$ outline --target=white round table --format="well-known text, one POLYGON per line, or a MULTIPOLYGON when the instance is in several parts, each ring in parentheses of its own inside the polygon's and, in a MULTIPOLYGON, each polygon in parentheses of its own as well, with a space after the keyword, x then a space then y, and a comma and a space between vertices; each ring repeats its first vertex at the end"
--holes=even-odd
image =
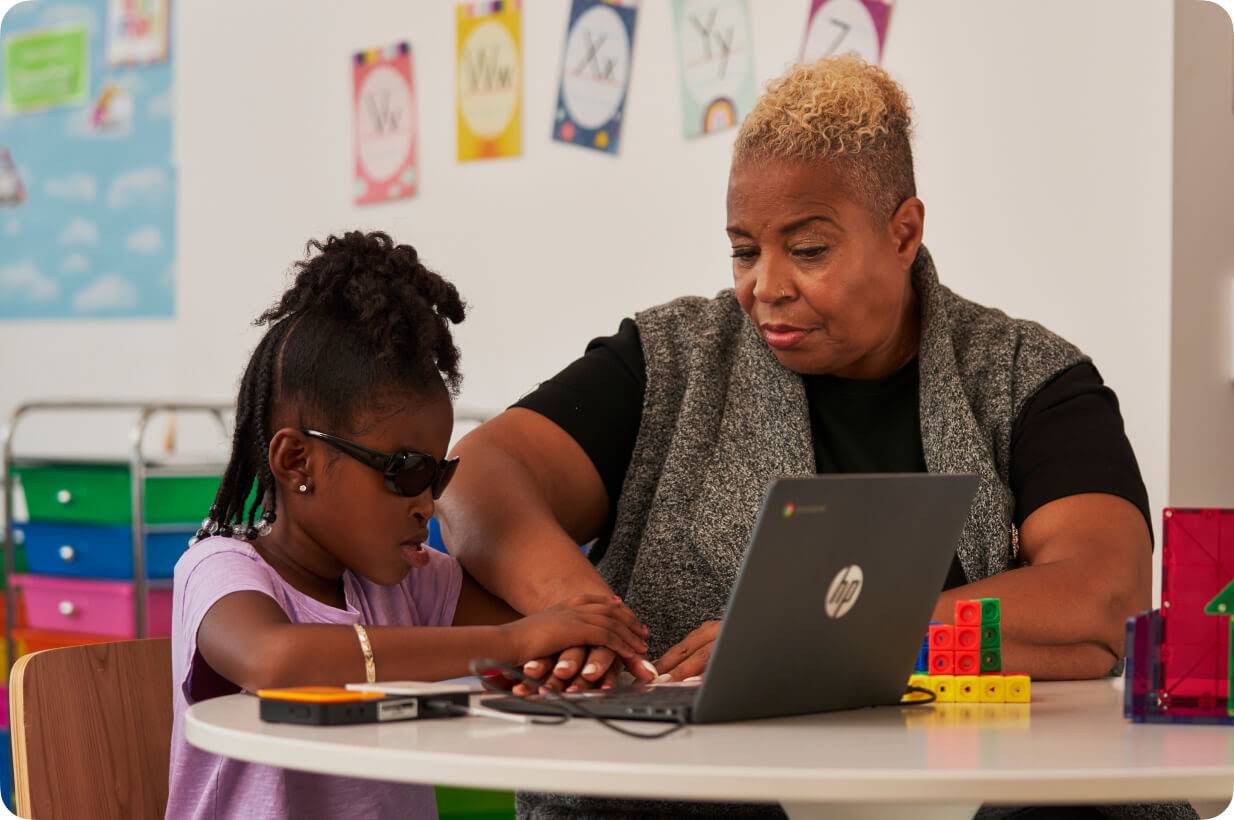
MULTIPOLYGON (((382 780, 481 788, 661 799, 780 802, 792 818, 968 818, 982 803, 1033 804, 1103 803, 1186 800, 1224 806, 1234 789, 1234 729, 1219 726, 1137 725, 1123 719, 1119 684, 1109 681, 1034 684, 1032 706, 945 705, 857 710, 786 719, 689 727, 663 740, 630 740, 585 719, 558 726, 525 725, 476 717, 337 727, 310 727, 260 722, 255 698, 238 694, 198 703, 186 713, 186 738, 194 746, 228 757, 301 770, 382 780)), ((629 724, 650 730, 659 724, 629 724)))

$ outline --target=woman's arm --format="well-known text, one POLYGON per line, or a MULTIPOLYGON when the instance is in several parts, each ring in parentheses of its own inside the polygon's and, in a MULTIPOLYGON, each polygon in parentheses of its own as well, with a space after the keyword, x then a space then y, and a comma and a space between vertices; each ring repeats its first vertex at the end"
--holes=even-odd
MULTIPOLYGON (((423 627, 366 626, 380 680, 439 680, 469 674, 469 663, 475 658, 515 664, 582 643, 608 647, 625 658, 646 650, 644 642, 632 631, 638 622, 610 596, 577 597, 565 604, 509 624, 495 626, 423 627)), ((216 673, 246 690, 301 685, 340 685, 365 679, 364 657, 355 631, 350 625, 292 624, 273 598, 258 591, 240 591, 221 597, 205 614, 197 633, 197 651, 216 673)))
MULTIPOLYGON (((449 490, 438 503, 437 512, 449 550, 480 583, 523 613, 535 612, 574 594, 611 594, 611 590, 578 546, 597 537, 609 513, 608 492, 592 460, 573 437, 546 417, 527 409, 513 408, 476 429, 458 443, 452 454, 462 460, 449 490)), ((549 687, 562 690, 572 683, 585 687, 615 680, 618 670, 613 653, 601 647, 588 650, 581 646, 565 650, 559 657, 536 657, 523 671, 536 679, 547 678, 549 687)), ((625 664, 636 677, 649 680, 654 674, 640 655, 625 664)))
POLYGON ((1091 493, 1060 498, 1035 510, 1020 528, 1020 557, 1030 565, 942 593, 933 619, 953 623, 955 600, 998 596, 1002 603, 1003 669, 1045 679, 1095 678, 1107 674, 1123 653, 1126 618, 1151 608, 1152 572, 1151 536, 1142 513, 1131 503, 1115 495, 1091 493))
POLYGON ((505 624, 516 620, 521 616, 504 601, 494 595, 478 583, 464 569, 462 577, 459 599, 456 606, 452 625, 456 627, 505 624))
POLYGON ((472 431, 456 445, 452 454, 462 460, 448 492, 438 501, 437 512, 449 550, 480 583, 522 613, 536 612, 573 595, 587 593, 612 594, 607 585, 578 547, 596 537, 608 514, 608 496, 596 468, 578 443, 556 424, 537 413, 515 407, 472 431))

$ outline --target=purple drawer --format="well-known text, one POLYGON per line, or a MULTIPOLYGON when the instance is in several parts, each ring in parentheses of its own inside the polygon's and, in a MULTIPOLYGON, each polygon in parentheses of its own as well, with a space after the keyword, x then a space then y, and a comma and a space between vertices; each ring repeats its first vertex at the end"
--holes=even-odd
MULTIPOLYGON (((18 575, 12 581, 21 588, 28 624, 33 628, 129 638, 136 636, 133 612, 133 591, 131 581, 85 580, 54 576, 18 575)), ((172 596, 170 585, 151 583, 148 592, 148 611, 149 637, 165 637, 170 635, 172 596)))

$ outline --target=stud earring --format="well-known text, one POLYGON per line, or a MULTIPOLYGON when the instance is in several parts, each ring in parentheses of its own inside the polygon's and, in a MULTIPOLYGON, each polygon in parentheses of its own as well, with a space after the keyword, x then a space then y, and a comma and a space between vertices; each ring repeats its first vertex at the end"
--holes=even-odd
POLYGON ((300 484, 298 487, 298 491, 302 494, 306 494, 308 492, 308 488, 307 484, 300 484))

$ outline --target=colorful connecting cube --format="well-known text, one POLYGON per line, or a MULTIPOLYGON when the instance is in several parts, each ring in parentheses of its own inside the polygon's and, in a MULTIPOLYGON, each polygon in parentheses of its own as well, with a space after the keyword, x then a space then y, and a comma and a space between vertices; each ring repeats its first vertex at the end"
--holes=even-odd
POLYGON ((975 675, 955 676, 955 702, 960 703, 976 703, 980 702, 981 690, 981 678, 975 675))
POLYGON ((984 675, 979 678, 981 684, 980 699, 981 703, 1001 703, 1005 702, 1006 696, 1006 687, 1004 677, 1000 675, 984 675))
MULTIPOLYGON (((931 683, 928 676, 924 675, 912 675, 909 680, 909 686, 932 691, 931 683)), ((929 700, 929 694, 921 692, 905 692, 901 702, 912 702, 929 700)))
POLYGON ((987 625, 983 625, 980 630, 980 644, 982 649, 1001 649, 1001 628, 999 624, 991 624, 987 625))
POLYGON ((955 624, 957 627, 962 626, 974 626, 978 627, 982 625, 981 614, 982 608, 980 600, 962 600, 955 603, 955 624))
POLYGON ((955 647, 957 651, 971 651, 981 649, 981 628, 976 626, 957 626, 955 629, 955 647))
MULTIPOLYGON (((914 675, 910 677, 909 685, 934 692, 934 703, 1028 704, 1031 700, 1031 682, 1027 675, 987 675, 914 675)), ((906 692, 901 702, 919 702, 929 699, 927 694, 906 692)))
POLYGON ((1031 681, 1028 675, 1005 675, 1006 699, 1008 703, 1027 703, 1031 702, 1031 681))
POLYGON ((947 675, 945 676, 928 676, 930 688, 935 692, 936 702, 943 703, 951 703, 955 701, 956 693, 956 685, 954 676, 947 675))
POLYGON ((956 647, 956 628, 952 625, 948 624, 930 625, 928 637, 929 646, 931 650, 954 650, 956 647))
POLYGON ((971 651, 956 651, 955 656, 954 667, 956 675, 977 675, 980 671, 980 663, 981 659, 979 650, 975 649, 971 651))
MULTIPOLYGON (((957 601, 955 605, 956 624, 931 623, 916 665, 916 671, 909 684, 934 691, 935 703, 975 704, 995 704, 991 708, 999 709, 1001 704, 1026 704, 1031 701, 1031 681, 1027 675, 1002 675, 1001 602, 996 598, 957 601)), ((907 702, 924 700, 926 696, 916 694, 904 696, 907 702)))

